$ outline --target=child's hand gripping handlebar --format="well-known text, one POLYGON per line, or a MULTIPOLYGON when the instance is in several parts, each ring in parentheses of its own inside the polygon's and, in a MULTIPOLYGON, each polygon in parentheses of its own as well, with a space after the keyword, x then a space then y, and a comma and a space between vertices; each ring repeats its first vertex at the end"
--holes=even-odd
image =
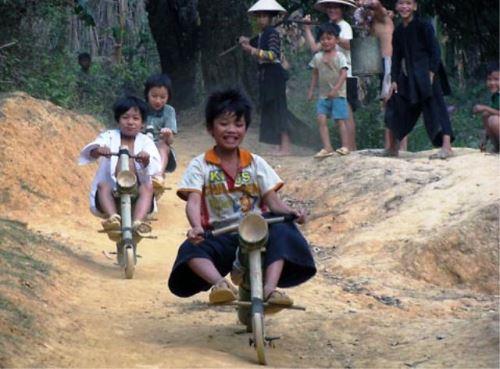
POLYGON ((119 152, 110 152, 109 156, 118 156, 118 158, 121 154, 126 153, 130 159, 133 159, 140 163, 143 167, 147 167, 149 164, 150 159, 150 155, 147 152, 143 151, 140 152, 135 155, 131 155, 129 151, 126 149, 120 149, 119 152))
MULTIPOLYGON (((239 223, 238 223, 227 226, 219 228, 215 230, 209 230, 204 232, 201 236, 206 239, 207 238, 215 237, 223 234, 230 233, 238 231, 239 223)), ((286 214, 279 216, 274 216, 270 218, 264 218, 267 224, 285 223, 294 221, 298 218, 296 214, 286 214)))

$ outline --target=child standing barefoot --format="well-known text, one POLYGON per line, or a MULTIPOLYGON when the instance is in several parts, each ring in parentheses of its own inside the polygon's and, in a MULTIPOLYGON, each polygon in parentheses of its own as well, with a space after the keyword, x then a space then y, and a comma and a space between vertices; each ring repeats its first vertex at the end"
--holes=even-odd
POLYGON ((168 76, 164 74, 154 75, 149 77, 145 84, 144 95, 149 107, 146 123, 146 127, 152 126, 153 130, 153 138, 159 150, 161 159, 161 169, 153 178, 153 183, 155 194, 159 197, 163 192, 165 188, 164 183, 164 173, 174 171, 176 167, 176 163, 175 152, 171 146, 174 140, 174 136, 177 132, 177 128, 176 113, 174 108, 167 104, 171 96, 171 82, 168 76))
POLYGON ((435 154, 431 155, 431 159, 446 159, 453 155, 451 144, 453 137, 452 127, 447 108, 443 96, 450 91, 445 72, 441 62, 439 45, 432 24, 419 18, 416 13, 417 9, 417 0, 397 0, 396 9, 402 21, 396 28, 393 35, 393 50, 391 74, 392 84, 389 94, 390 98, 387 104, 386 119, 386 125, 392 131, 393 135, 389 150, 397 156, 398 146, 396 140, 401 140, 409 134, 416 124, 422 112, 427 133, 433 145, 441 149, 435 154))

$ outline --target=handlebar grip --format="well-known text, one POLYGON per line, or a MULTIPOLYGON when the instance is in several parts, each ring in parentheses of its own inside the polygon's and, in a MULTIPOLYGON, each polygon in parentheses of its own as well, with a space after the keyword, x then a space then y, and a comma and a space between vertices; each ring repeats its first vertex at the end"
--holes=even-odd
MULTIPOLYGON (((120 156, 122 152, 121 151, 119 152, 112 152, 111 151, 110 156, 120 156)), ((130 155, 132 154, 128 153, 128 157, 134 159, 136 159, 136 156, 134 155, 130 155)))
POLYGON ((299 217, 295 214, 286 214, 288 215, 284 215, 284 222, 292 222, 294 221, 299 217))
POLYGON ((206 239, 213 238, 214 236, 213 231, 211 230, 207 230, 205 231, 201 234, 204 239, 206 239))

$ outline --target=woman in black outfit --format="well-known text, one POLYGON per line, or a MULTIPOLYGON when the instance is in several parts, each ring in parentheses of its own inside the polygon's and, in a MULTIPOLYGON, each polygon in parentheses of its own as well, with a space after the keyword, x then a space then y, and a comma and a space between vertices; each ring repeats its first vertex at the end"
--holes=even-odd
POLYGON ((286 85, 287 73, 281 64, 281 42, 279 33, 272 26, 272 19, 281 13, 287 13, 284 8, 274 0, 260 0, 247 11, 256 17, 257 24, 262 31, 256 38, 250 39, 241 35, 239 41, 242 49, 258 60, 258 79, 260 95, 261 115, 261 121, 259 139, 262 142, 279 146, 276 155, 290 155, 290 146, 288 112, 286 98, 286 85))

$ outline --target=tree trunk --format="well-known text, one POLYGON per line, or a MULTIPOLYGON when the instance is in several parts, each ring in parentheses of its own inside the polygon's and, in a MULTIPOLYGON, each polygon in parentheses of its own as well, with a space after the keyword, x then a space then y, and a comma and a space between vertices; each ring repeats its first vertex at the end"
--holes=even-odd
POLYGON ((198 104, 196 72, 199 53, 198 40, 199 21, 197 7, 198 0, 148 0, 146 7, 151 31, 155 40, 160 58, 162 71, 170 76, 173 85, 172 102, 178 109, 187 108, 198 104))
POLYGON ((220 53, 236 44, 236 40, 240 35, 251 36, 251 28, 247 11, 251 1, 245 0, 200 0, 198 6, 201 21, 200 34, 202 72, 206 91, 210 91, 217 86, 226 85, 240 85, 251 96, 255 98, 257 93, 256 82, 256 63, 249 55, 245 54, 238 48, 223 56, 219 57, 220 53))

